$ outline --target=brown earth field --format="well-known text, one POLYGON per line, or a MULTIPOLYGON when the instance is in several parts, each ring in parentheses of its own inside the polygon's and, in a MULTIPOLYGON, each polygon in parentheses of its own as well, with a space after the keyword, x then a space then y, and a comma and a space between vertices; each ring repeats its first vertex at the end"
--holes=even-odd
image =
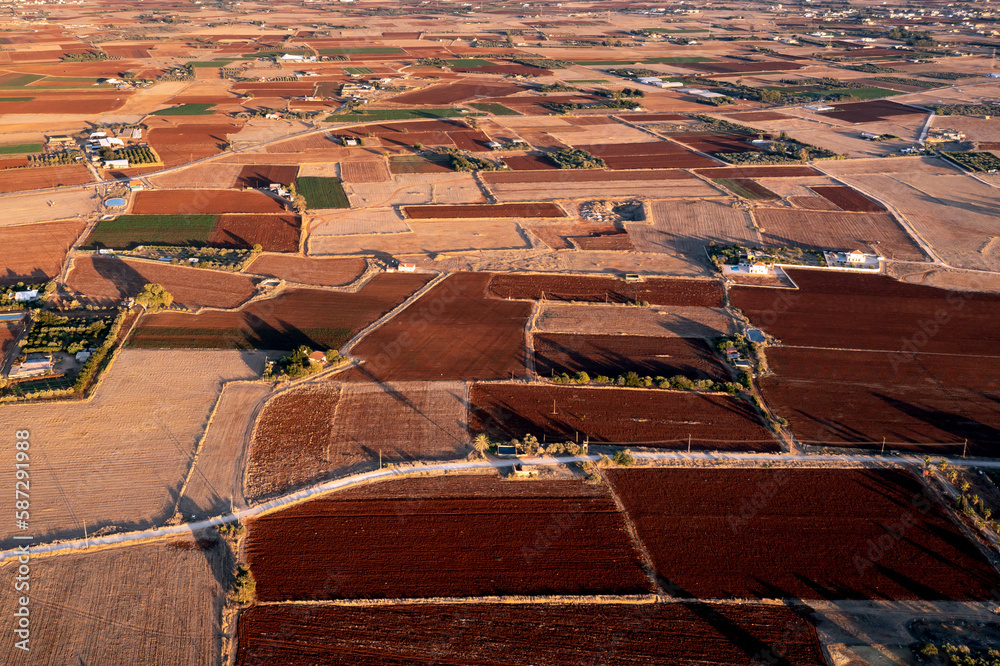
POLYGON ((706 178, 770 178, 793 177, 805 177, 822 175, 816 170, 807 166, 755 166, 751 167, 725 167, 706 169, 698 169, 694 172, 706 178))
POLYGON ((916 600, 984 600, 993 598, 1000 576, 919 481, 906 471, 884 469, 715 469, 608 470, 608 476, 651 556, 659 578, 675 595, 702 598, 762 598, 916 600))
POLYGON ((730 153, 761 152, 759 148, 749 143, 750 137, 736 134, 715 134, 699 132, 669 134, 670 138, 691 148, 702 152, 713 153, 717 152, 730 153))
POLYGON ((645 301, 654 305, 667 305, 717 307, 723 307, 724 291, 721 283, 713 280, 702 280, 659 278, 650 278, 638 283, 628 283, 614 278, 573 276, 552 274, 499 274, 494 276, 489 286, 489 293, 498 298, 538 300, 626 303, 645 301))
POLYGON ((417 105, 432 104, 448 104, 477 97, 506 96, 525 90, 524 86, 513 84, 495 84, 468 82, 459 82, 432 86, 421 90, 404 93, 387 101, 397 104, 417 105))
POLYGON ((810 186, 812 191, 831 202, 844 211, 876 213, 886 211, 882 205, 846 186, 810 186))
POLYGON ((32 89, 33 100, 28 101, 4 103, 0 110, 4 114, 33 115, 37 114, 54 115, 95 115, 110 112, 123 106, 128 99, 130 93, 118 92, 88 92, 83 94, 77 93, 72 95, 60 93, 37 93, 32 89))
POLYGON ((453 460, 465 457, 470 451, 467 427, 467 384, 458 382, 415 382, 411 383, 374 383, 330 384, 308 387, 281 394, 268 403, 255 429, 245 482, 246 494, 256 499, 275 495, 337 475, 344 475, 377 469, 380 458, 385 464, 416 460, 453 460))
POLYGON ((360 277, 367 269, 367 261, 363 258, 319 258, 285 255, 268 255, 260 255, 245 270, 246 272, 271 278, 277 278, 291 282, 310 285, 335 287, 348 285, 360 277))
POLYGON ((882 121, 894 117, 908 115, 926 115, 926 111, 900 103, 887 100, 875 100, 854 103, 840 104, 832 104, 837 110, 823 113, 823 117, 830 117, 839 120, 852 123, 864 123, 882 121))
POLYGON ((221 153, 228 139, 228 135, 237 133, 241 126, 233 123, 218 123, 214 124, 185 124, 176 127, 172 126, 152 127, 147 134, 147 140, 161 158, 166 167, 176 166, 221 153))
POLYGON ((354 161, 340 163, 342 182, 349 183, 361 183, 388 182, 391 178, 386 166, 383 161, 366 160, 368 161, 354 161))
POLYGON ((508 440, 530 434, 553 441, 588 437, 593 442, 642 445, 657 448, 687 448, 690 436, 692 448, 703 450, 730 450, 777 451, 779 447, 773 436, 762 424, 754 408, 747 403, 727 395, 646 389, 588 388, 541 384, 474 384, 470 396, 470 428, 472 432, 486 432, 496 439, 508 440))
POLYGON ((372 491, 390 485, 415 494, 410 501, 336 495, 306 503, 248 522, 247 560, 257 580, 257 596, 260 601, 311 600, 346 598, 394 598, 568 594, 636 594, 651 591, 640 556, 630 540, 625 521, 606 488, 590 486, 581 481, 505 481, 490 474, 461 477, 414 478, 373 486, 372 491), (288 552, 288 534, 296 534, 295 553, 288 552), (437 489, 438 496, 418 495, 421 487, 437 489))
POLYGON ((207 241, 216 246, 247 249, 259 244, 266 252, 298 252, 301 228, 301 219, 295 214, 278 215, 274 214, 226 214, 220 215, 207 241))
POLYGON ((273 182, 288 186, 295 180, 299 169, 297 165, 248 165, 243 167, 233 186, 237 188, 268 188, 273 182))
POLYGON ((382 606, 372 608, 277 606, 256 606, 242 613, 239 620, 237 666, 274 666, 300 661, 368 665, 465 662, 488 666, 528 666, 611 663, 632 665, 656 663, 680 666, 706 665, 751 666, 761 663, 761 655, 782 655, 791 665, 820 666, 825 663, 813 624, 801 613, 786 606, 702 604, 690 602, 648 605, 544 604, 449 604, 382 606))
POLYGON ((418 274, 385 274, 377 276, 355 294, 312 289, 288 289, 272 299, 254 302, 237 311, 222 312, 212 311, 195 314, 176 312, 160 312, 144 317, 129 342, 134 347, 157 348, 248 348, 288 350, 304 345, 317 349, 338 348, 357 332, 397 306, 429 280, 430 276, 418 274))
POLYGON ((493 276, 487 273, 459 273, 450 276, 409 306, 396 317, 374 331, 351 349, 351 354, 365 359, 365 363, 349 373, 349 379, 387 381, 460 379, 464 380, 497 379, 526 376, 526 353, 524 331, 531 309, 530 303, 490 298, 486 290, 493 276))
POLYGON ((575 246, 584 251, 634 251, 635 249, 627 232, 615 230, 604 232, 594 232, 589 235, 572 237, 571 239, 575 246))
POLYGON ((212 214, 235 213, 280 213, 285 211, 283 204, 276 199, 257 191, 209 190, 155 190, 137 193, 131 210, 132 214, 212 214))
POLYGON ((658 142, 613 144, 578 145, 574 147, 584 150, 604 160, 609 169, 618 170, 669 168, 687 168, 715 166, 717 162, 710 158, 698 154, 678 144, 665 141, 658 142))
POLYGON ((861 213, 781 208, 769 209, 757 208, 753 214, 761 230, 761 237, 770 246, 796 246, 808 250, 850 250, 875 251, 891 259, 913 261, 923 261, 928 259, 918 245, 888 213, 861 213))
MULTIPOLYGON (((743 178, 736 178, 729 181, 735 186, 734 193, 742 196, 740 190, 750 193, 755 200, 778 201, 781 197, 755 180, 743 178)), ((727 179, 719 179, 714 182, 727 187, 727 179)), ((726 189, 733 189, 731 186, 726 189)))
POLYGON ((754 325, 760 327, 789 345, 878 350, 903 353, 926 352, 974 355, 994 355, 1000 341, 1000 331, 995 325, 996 313, 1000 303, 1000 295, 946 290, 899 282, 885 276, 836 273, 803 269, 787 269, 788 274, 799 286, 799 290, 771 289, 735 286, 730 291, 731 304, 742 311, 754 325))
POLYGON ((454 219, 503 218, 557 218, 566 217, 566 213, 556 203, 536 202, 534 203, 499 204, 446 205, 402 206, 403 211, 410 219, 454 219))
POLYGON ((680 114, 662 113, 643 113, 641 114, 622 114, 617 116, 626 122, 637 123, 662 122, 681 121, 689 120, 688 117, 680 114))
POLYGON ((59 273, 67 251, 82 233, 86 225, 84 221, 68 220, 57 222, 0 227, 0 266, 2 270, 0 277, 0 285, 12 285, 19 281, 32 282, 45 282, 59 273))
POLYGON ((711 345, 705 339, 655 336, 556 334, 534 334, 535 367, 539 375, 585 372, 591 376, 602 375, 613 377, 636 371, 640 376, 665 377, 682 375, 692 379, 710 379, 721 382, 730 381, 731 376, 726 366, 716 355, 711 345))
MULTIPOLYGON (((168 542, 150 543, 96 552, 72 553, 53 557, 31 558, 30 585, 30 652, 10 647, 3 662, 9 666, 26 666, 30 664, 123 664, 211 666, 218 663, 221 610, 225 600, 223 591, 229 584, 229 566, 219 541, 199 535, 197 539, 184 535, 168 542)), ((0 582, 12 592, 0 601, 0 611, 13 618, 18 597, 14 592, 19 563, 14 558, 0 566, 0 582)))
POLYGON ((0 179, 0 193, 35 190, 63 186, 79 185, 94 180, 85 166, 81 165, 66 165, 68 166, 36 167, 3 170, 0 179))
POLYGON ((73 266, 67 277, 66 286, 96 304, 110 305, 138 295, 146 284, 160 284, 173 295, 176 303, 191 309, 205 307, 234 308, 249 299, 256 291, 256 280, 244 275, 183 266, 177 266, 160 262, 97 256, 78 256, 73 261, 73 266))
POLYGON ((889 449, 961 454, 966 439, 969 454, 994 456, 1000 449, 1000 379, 995 371, 1000 357, 917 354, 910 355, 822 349, 777 347, 767 350, 768 364, 773 373, 761 378, 760 385, 763 397, 776 414, 788 419, 792 433, 799 442, 837 446, 880 447, 884 438, 889 449))
POLYGON ((481 176, 488 184, 517 183, 594 183, 626 181, 692 180, 694 176, 680 169, 656 169, 610 172, 598 169, 575 170, 559 169, 558 170, 530 171, 512 171, 482 172, 481 176))

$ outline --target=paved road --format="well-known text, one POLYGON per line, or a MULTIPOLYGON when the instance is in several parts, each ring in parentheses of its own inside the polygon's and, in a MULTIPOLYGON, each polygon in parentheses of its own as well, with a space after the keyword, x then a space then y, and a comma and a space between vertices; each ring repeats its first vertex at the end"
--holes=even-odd
MULTIPOLYGON (((488 460, 490 461, 457 462, 379 470, 325 482, 270 501, 229 514, 197 522, 81 540, 32 545, 31 554, 54 553, 84 549, 90 546, 123 545, 140 541, 173 535, 183 535, 207 528, 255 517, 310 498, 343 489, 364 482, 401 476, 416 472, 443 472, 504 467, 511 465, 511 460, 488 460)), ((703 461, 728 461, 826 463, 836 466, 846 463, 882 463, 919 465, 923 463, 923 457, 902 455, 890 456, 822 454, 818 455, 769 454, 759 453, 664 452, 660 453, 633 453, 635 458, 652 460, 703 461)), ((520 459, 526 465, 557 465, 598 460, 598 455, 533 458, 520 459)), ((945 458, 953 466, 1000 468, 1000 460, 978 460, 933 455, 934 462, 945 458)), ((0 562, 18 557, 19 551, 15 549, 0 552, 0 562)))

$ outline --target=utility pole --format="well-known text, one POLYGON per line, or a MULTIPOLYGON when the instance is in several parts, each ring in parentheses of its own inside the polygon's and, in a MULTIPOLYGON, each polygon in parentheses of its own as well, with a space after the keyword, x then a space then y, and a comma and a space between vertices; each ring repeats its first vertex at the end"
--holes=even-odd
POLYGON ((691 436, 689 433, 688 442, 688 452, 690 455, 691 451, 691 436))
POLYGON ((963 459, 966 458, 967 446, 967 439, 965 439, 963 445, 963 456, 962 454, 963 459))
POLYGON ((379 450, 379 468, 381 471, 382 467, 382 453, 380 448, 379 450))
POLYGON ((883 437, 883 440, 881 450, 881 455, 884 455, 885 441, 885 437, 883 437))

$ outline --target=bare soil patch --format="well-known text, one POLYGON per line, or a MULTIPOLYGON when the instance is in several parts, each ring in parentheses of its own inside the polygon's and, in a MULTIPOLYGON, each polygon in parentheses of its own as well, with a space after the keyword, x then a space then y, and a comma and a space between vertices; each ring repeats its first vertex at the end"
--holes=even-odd
POLYGON ((136 193, 131 213, 136 214, 211 214, 234 213, 280 213, 285 211, 284 205, 276 199, 257 191, 210 190, 154 190, 136 193))
POLYGON ((85 222, 76 220, 0 227, 0 266, 3 272, 0 276, 0 285, 11 285, 19 281, 32 282, 42 282, 47 281, 59 273, 67 251, 82 233, 85 227, 85 222))
POLYGON ((917 244, 890 215, 883 213, 855 213, 799 210, 793 209, 758 209, 753 213, 761 230, 761 237, 770 246, 795 246, 811 250, 839 250, 860 249, 877 253, 892 259, 914 261, 922 261, 927 258, 917 244))
POLYGON ((596 302, 613 303, 632 303, 642 301, 656 305, 676 305, 712 307, 722 307, 723 290, 720 282, 709 280, 696 280, 669 278, 649 278, 642 281, 629 283, 614 278, 573 276, 549 274, 499 274, 494 276, 489 285, 489 293, 498 298, 515 299, 596 302))
POLYGON ((291 282, 320 286, 338 287, 352 283, 364 273, 367 267, 367 261, 363 258, 319 258, 296 256, 267 254, 259 257, 247 267, 246 272, 273 278, 277 278, 291 282))
POLYGON ((209 243, 217 246, 249 249, 259 244, 265 252, 298 252, 301 229, 301 218, 294 214, 279 215, 273 214, 225 214, 220 215, 209 237, 209 243))
POLYGON ((555 302, 544 302, 535 323, 535 330, 540 332, 603 335, 657 336, 690 338, 697 337, 708 339, 735 332, 734 321, 722 308, 688 307, 679 306, 648 308, 635 308, 618 305, 583 305, 555 302))

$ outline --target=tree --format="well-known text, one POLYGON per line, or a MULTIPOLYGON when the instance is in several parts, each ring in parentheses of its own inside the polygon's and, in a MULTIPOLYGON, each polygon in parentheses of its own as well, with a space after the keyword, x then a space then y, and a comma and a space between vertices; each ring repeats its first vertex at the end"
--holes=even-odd
POLYGON ((159 284, 146 284, 141 292, 136 296, 135 302, 144 307, 147 311, 154 312, 162 308, 169 307, 173 302, 173 296, 168 292, 159 284))
POLYGON ((613 455, 612 459, 615 464, 626 467, 634 465, 636 461, 634 457, 628 449, 620 450, 613 455))
POLYGON ((256 585, 255 579, 250 570, 248 564, 240 564, 237 568, 235 580, 232 588, 230 592, 230 598, 236 603, 242 605, 252 603, 255 597, 256 585))
POLYGON ((779 104, 782 99, 782 95, 779 90, 769 89, 763 89, 760 95, 761 102, 768 104, 779 104))
POLYGON ((292 205, 296 212, 301 213, 299 214, 306 212, 308 209, 308 204, 305 197, 300 194, 295 194, 292 199, 292 205))
POLYGON ((485 453, 489 449, 490 443, 488 436, 484 433, 480 433, 473 439, 472 444, 476 451, 480 453, 485 453))

